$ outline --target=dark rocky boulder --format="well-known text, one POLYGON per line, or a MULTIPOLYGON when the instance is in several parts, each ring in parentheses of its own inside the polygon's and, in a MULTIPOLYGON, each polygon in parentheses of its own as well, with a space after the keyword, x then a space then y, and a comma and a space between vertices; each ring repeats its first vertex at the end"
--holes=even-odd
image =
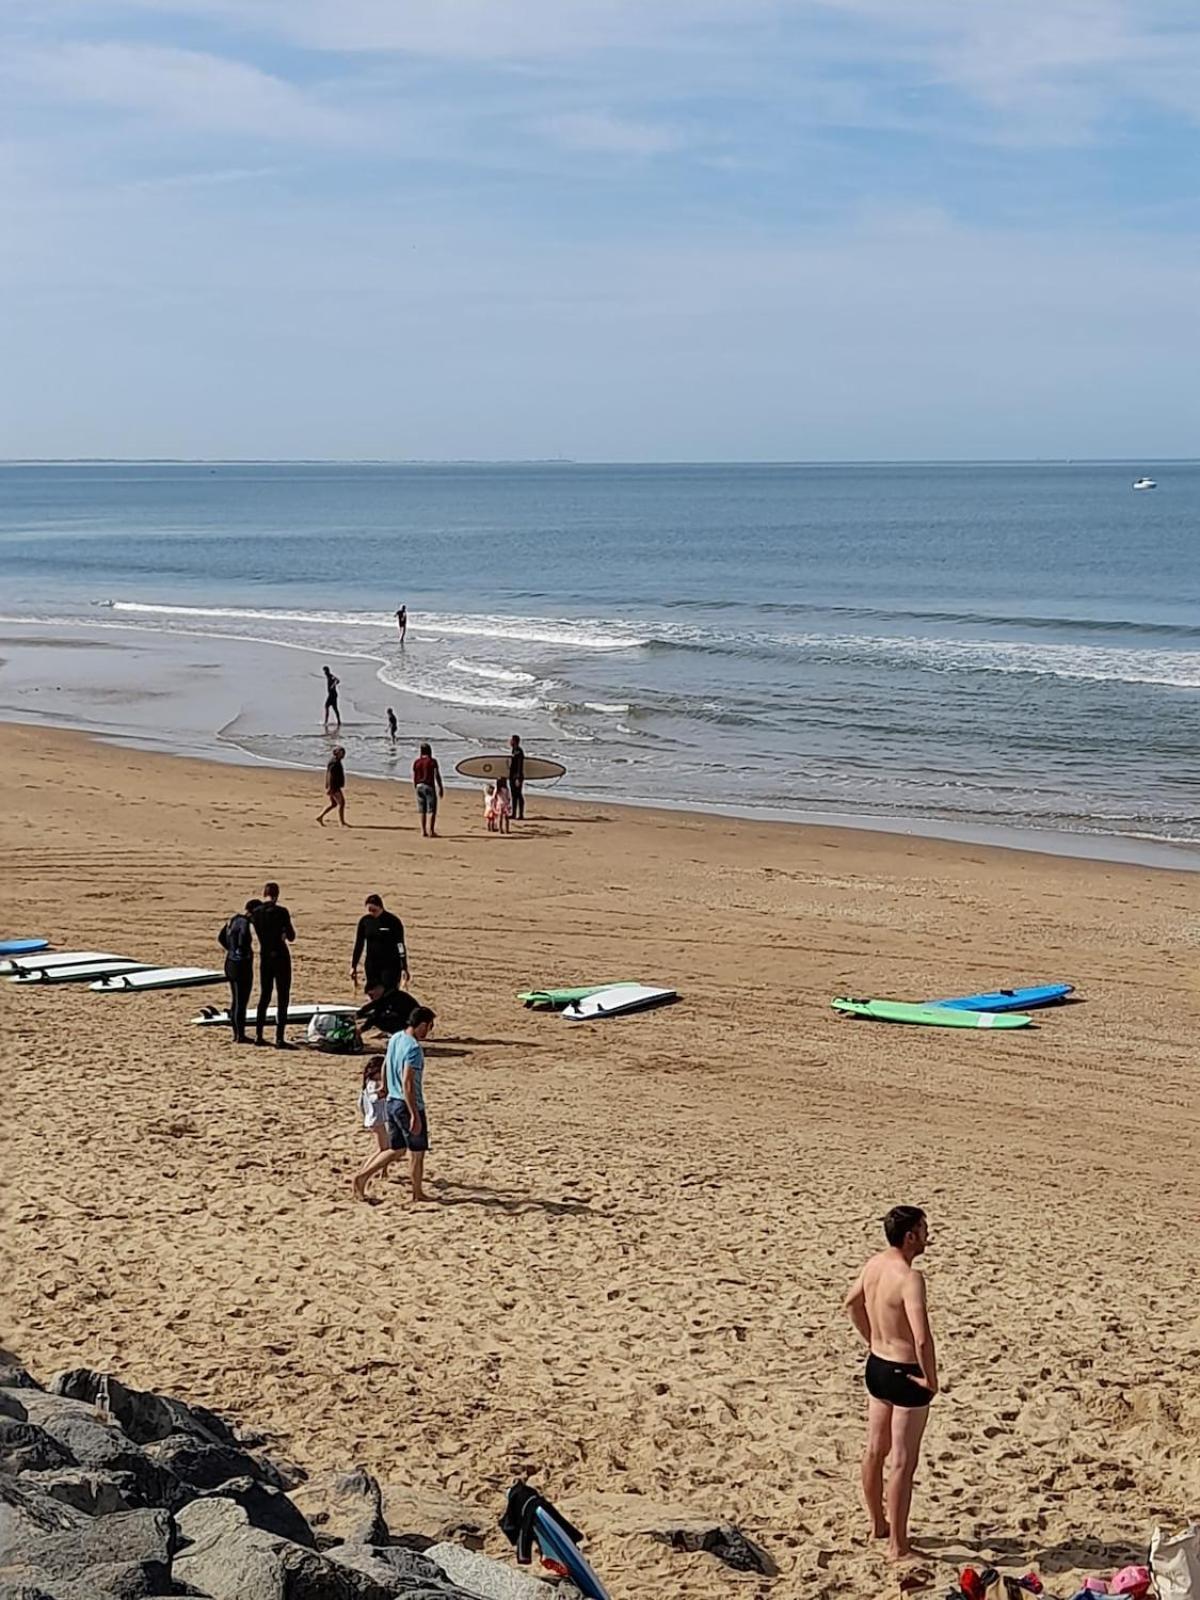
MULTIPOLYGON (((451 1581, 440 1566, 423 1554, 398 1546, 377 1547, 359 1543, 348 1543, 327 1551, 330 1561, 367 1575, 388 1590, 390 1594, 403 1600, 479 1600, 479 1596, 451 1581)), ((541 1585, 544 1600, 550 1600, 550 1590, 541 1585)))
POLYGON ((332 1543, 344 1543, 383 1546, 389 1543, 390 1535, 383 1513, 383 1497, 379 1481, 361 1465, 348 1472, 328 1472, 314 1475, 293 1492, 292 1499, 304 1514, 317 1536, 318 1547, 325 1548, 332 1543))
POLYGON ((42 1428, 28 1421, 18 1421, 6 1416, 0 1416, 0 1471, 17 1472, 74 1465, 72 1454, 42 1428))
POLYGON ((205 1407, 187 1403, 177 1398, 126 1386, 113 1376, 87 1368, 80 1368, 56 1373, 48 1387, 53 1394, 92 1405, 101 1405, 111 1414, 129 1439, 138 1444, 149 1444, 176 1434, 184 1434, 233 1447, 239 1442, 232 1428, 215 1413, 205 1407))
POLYGON ((318 1543, 306 1518, 287 1495, 269 1485, 250 1478, 233 1478, 220 1485, 215 1497, 228 1499, 241 1508, 251 1526, 268 1533, 272 1533, 310 1549, 317 1549, 318 1543))
POLYGON ((103 1417, 94 1406, 41 1391, 21 1391, 21 1397, 30 1421, 45 1431, 66 1451, 70 1462, 83 1468, 127 1474, 133 1480, 140 1503, 144 1506, 175 1506, 181 1499, 179 1484, 168 1470, 151 1460, 145 1451, 127 1438, 115 1420, 103 1417))
POLYGON ((395 1591, 367 1574, 333 1561, 316 1551, 250 1525, 245 1511, 231 1500, 215 1497, 193 1500, 179 1514, 179 1528, 186 1542, 174 1562, 174 1580, 211 1600, 392 1600, 395 1591))
POLYGON ((248 1478, 280 1488, 273 1472, 255 1457, 236 1446, 205 1440, 192 1435, 178 1434, 145 1446, 145 1455, 159 1469, 167 1472, 185 1487, 188 1497, 212 1492, 231 1479, 248 1478))
POLYGON ((145 1507, 134 1478, 130 1474, 98 1469, 86 1469, 73 1466, 63 1466, 47 1470, 22 1472, 22 1483, 46 1493, 61 1503, 89 1516, 102 1516, 145 1507))

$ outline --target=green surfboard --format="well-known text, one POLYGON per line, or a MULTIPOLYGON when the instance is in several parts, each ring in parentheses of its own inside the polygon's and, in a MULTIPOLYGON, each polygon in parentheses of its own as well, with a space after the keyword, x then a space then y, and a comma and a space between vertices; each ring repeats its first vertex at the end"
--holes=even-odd
POLYGON ((1032 1017, 1023 1013, 962 1012, 927 1004, 914 1004, 888 1000, 839 997, 832 1001, 833 1008, 847 1015, 883 1021, 945 1027, 974 1027, 996 1029, 1024 1027, 1032 1023, 1032 1017))
POLYGON ((579 987, 570 987, 536 990, 518 993, 517 998, 523 1002, 527 1008, 538 1009, 561 1009, 573 1002, 585 999, 592 995, 621 982, 628 982, 633 980, 612 980, 605 983, 579 987))

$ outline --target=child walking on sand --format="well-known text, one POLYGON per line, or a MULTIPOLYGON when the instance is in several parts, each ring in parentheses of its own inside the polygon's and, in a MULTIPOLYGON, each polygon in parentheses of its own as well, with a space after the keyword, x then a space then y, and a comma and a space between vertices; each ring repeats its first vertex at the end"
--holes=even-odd
POLYGON ((496 832, 496 785, 492 782, 487 782, 484 793, 484 818, 487 831, 496 832))
POLYGON ((495 830, 503 834, 510 833, 510 820, 512 813, 512 801, 507 778, 501 777, 496 780, 494 800, 495 830))
POLYGON ((361 1090, 359 1100, 364 1128, 374 1132, 378 1151, 390 1148, 390 1138, 387 1125, 386 1098, 383 1079, 384 1069, 384 1056, 374 1055, 367 1059, 363 1069, 361 1090))

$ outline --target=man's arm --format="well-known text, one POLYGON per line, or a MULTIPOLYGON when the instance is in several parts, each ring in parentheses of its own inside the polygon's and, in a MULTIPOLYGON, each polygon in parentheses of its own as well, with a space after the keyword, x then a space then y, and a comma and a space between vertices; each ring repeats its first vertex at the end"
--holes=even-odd
POLYGON ((862 1339, 869 1347, 871 1342, 871 1331, 866 1309, 864 1279, 861 1272, 843 1301, 843 1308, 862 1339))
POLYGON ((296 934, 289 913, 286 913, 286 927, 284 931, 284 937, 288 943, 295 942, 296 934))
POLYGON ((422 1128, 422 1121, 420 1111, 416 1104, 412 1067, 407 1062, 404 1069, 402 1086, 404 1099, 409 1111, 411 1131, 419 1136, 422 1128))
POLYGON ((440 771, 440 765, 435 759, 434 766, 434 773, 439 797, 444 797, 444 787, 442 777, 440 771))
POLYGON ((360 918, 356 931, 356 937, 352 957, 351 974, 356 978, 365 943, 364 920, 360 918))
POLYGON ((936 1394, 939 1386, 934 1342, 928 1318, 925 1281, 922 1273, 913 1270, 908 1274, 903 1293, 903 1302, 913 1336, 917 1359, 926 1383, 932 1393, 936 1394))

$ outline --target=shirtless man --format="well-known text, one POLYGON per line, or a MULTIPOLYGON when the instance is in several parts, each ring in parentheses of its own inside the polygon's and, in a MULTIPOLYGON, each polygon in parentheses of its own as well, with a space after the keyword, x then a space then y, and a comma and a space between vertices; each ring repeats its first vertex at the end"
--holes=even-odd
POLYGON ((865 1377, 869 1400, 866 1444, 861 1466, 862 1492, 874 1539, 888 1538, 888 1557, 898 1562, 914 1554, 907 1535, 912 1489, 930 1402, 938 1390, 936 1355, 928 1319, 924 1275, 915 1271, 913 1261, 928 1247, 929 1231, 924 1212, 915 1206, 896 1206, 882 1219, 888 1247, 870 1258, 844 1301, 844 1309, 869 1349, 865 1377), (891 1455, 885 1516, 883 1486, 884 1464, 891 1455))

